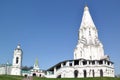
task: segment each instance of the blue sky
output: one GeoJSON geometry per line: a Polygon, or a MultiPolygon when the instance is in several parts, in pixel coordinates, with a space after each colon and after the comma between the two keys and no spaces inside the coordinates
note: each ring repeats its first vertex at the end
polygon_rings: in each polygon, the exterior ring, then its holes
{"type": "Polygon", "coordinates": [[[91,15],[98,30],[99,34],[99,38],[103,44],[104,46],[105,54],[109,55],[112,61],[114,62],[115,66],[115,70],[116,74],[120,73],[120,46],[119,48],[120,42],[120,21],[120,4],[119,6],[120,0],[32,0],[34,1],[28,0],[0,0],[0,64],[5,63],[9,60],[12,64],[13,51],[16,47],[18,43],[20,43],[24,53],[23,54],[23,65],[32,66],[33,66],[34,63],[36,58],[38,58],[40,67],[42,69],[47,69],[53,65],[61,61],[69,59],[73,59],[73,52],[75,47],[77,43],[78,35],[78,31],[82,17],[84,5],[87,4],[90,10],[91,15]]]}

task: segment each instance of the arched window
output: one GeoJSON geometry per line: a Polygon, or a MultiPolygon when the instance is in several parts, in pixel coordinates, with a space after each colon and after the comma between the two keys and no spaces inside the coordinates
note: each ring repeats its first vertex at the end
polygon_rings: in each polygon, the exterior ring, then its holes
{"type": "Polygon", "coordinates": [[[95,75],[95,73],[93,69],[92,72],[93,78],[95,75]]]}
{"type": "Polygon", "coordinates": [[[91,31],[89,27],[89,36],[91,36],[91,31]]]}
{"type": "Polygon", "coordinates": [[[18,56],[17,58],[16,56],[16,64],[18,64],[19,60],[18,56]]]}
{"type": "Polygon", "coordinates": [[[104,70],[100,69],[100,77],[103,77],[103,71],[104,70]]]}
{"type": "Polygon", "coordinates": [[[80,51],[80,57],[84,56],[82,55],[82,51],[80,51]]]}
{"type": "Polygon", "coordinates": [[[74,73],[74,77],[77,78],[78,76],[78,70],[75,70],[74,73]]]}
{"type": "Polygon", "coordinates": [[[87,74],[86,70],[83,70],[83,73],[85,79],[87,76],[87,74]]]}

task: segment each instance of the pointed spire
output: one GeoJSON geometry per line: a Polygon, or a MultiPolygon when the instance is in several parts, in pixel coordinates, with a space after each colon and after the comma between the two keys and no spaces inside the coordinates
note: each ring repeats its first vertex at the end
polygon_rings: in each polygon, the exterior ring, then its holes
{"type": "Polygon", "coordinates": [[[33,68],[38,70],[39,69],[39,65],[38,58],[36,58],[34,66],[35,67],[33,68]]]}
{"type": "Polygon", "coordinates": [[[95,25],[89,11],[89,9],[87,5],[85,5],[82,19],[80,27],[80,29],[84,27],[84,28],[91,27],[95,27],[95,25]]]}
{"type": "Polygon", "coordinates": [[[36,57],[35,65],[38,66],[38,59],[36,57]]]}

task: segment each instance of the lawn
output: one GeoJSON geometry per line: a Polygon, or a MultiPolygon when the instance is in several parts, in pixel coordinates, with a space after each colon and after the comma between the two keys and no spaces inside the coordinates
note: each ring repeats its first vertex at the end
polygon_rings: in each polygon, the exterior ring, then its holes
{"type": "MultiPolygon", "coordinates": [[[[56,79],[48,78],[44,78],[34,77],[33,80],[120,80],[120,78],[106,78],[108,77],[104,78],[60,78],[62,79],[58,78],[56,79]]],[[[24,78],[20,76],[14,76],[4,75],[0,75],[0,80],[22,80],[24,78]]]]}
{"type": "Polygon", "coordinates": [[[120,78],[63,78],[59,79],[61,78],[57,79],[59,78],[55,79],[52,79],[48,78],[50,79],[46,78],[47,79],[40,78],[42,79],[38,78],[34,78],[34,80],[120,80],[120,78]]]}
{"type": "Polygon", "coordinates": [[[22,80],[23,77],[19,76],[14,76],[4,75],[0,75],[0,80],[22,80]]]}

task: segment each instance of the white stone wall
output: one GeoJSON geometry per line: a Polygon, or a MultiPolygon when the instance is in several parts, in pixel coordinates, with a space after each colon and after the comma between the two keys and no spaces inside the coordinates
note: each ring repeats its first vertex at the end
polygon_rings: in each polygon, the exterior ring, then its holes
{"type": "Polygon", "coordinates": [[[5,74],[6,74],[6,70],[5,67],[0,67],[0,75],[5,74]]]}
{"type": "Polygon", "coordinates": [[[59,77],[64,78],[75,78],[75,70],[77,70],[78,71],[77,76],[77,77],[82,78],[80,77],[85,77],[84,73],[84,69],[86,72],[86,77],[114,77],[114,67],[112,63],[110,62],[109,66],[107,63],[108,62],[110,61],[106,61],[106,62],[106,64],[104,59],[102,62],[102,64],[97,63],[100,61],[95,61],[94,65],[93,63],[88,63],[93,61],[87,61],[86,65],[85,63],[84,65],[83,62],[85,60],[79,60],[79,64],[76,65],[74,61],[70,61],[71,62],[67,61],[66,62],[66,63],[63,67],[63,63],[61,63],[61,66],[58,70],[55,65],[54,67],[54,74],[52,75],[48,75],[45,77],[51,78],[55,78],[59,77]],[[69,63],[71,63],[72,62],[72,64],[70,67],[69,63]],[[102,69],[102,73],[101,71],[102,69]]]}
{"type": "Polygon", "coordinates": [[[11,75],[21,75],[21,68],[13,67],[12,66],[11,75]]]}
{"type": "Polygon", "coordinates": [[[5,66],[0,66],[0,75],[4,75],[5,74],[10,75],[11,73],[11,66],[6,66],[6,63],[5,66]]]}
{"type": "Polygon", "coordinates": [[[103,77],[114,77],[114,72],[111,72],[115,70],[114,69],[101,66],[85,66],[87,67],[83,66],[85,67],[64,67],[57,71],[56,74],[54,74],[57,78],[60,74],[62,78],[74,78],[74,71],[77,70],[78,70],[78,76],[79,78],[84,77],[84,72],[82,71],[86,70],[86,77],[95,77],[100,77],[100,70],[103,70],[103,77]],[[93,71],[94,69],[94,76],[93,75],[92,69],[93,71]],[[108,71],[106,71],[107,68],[108,71]]]}

